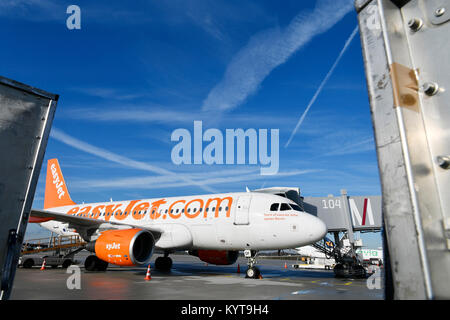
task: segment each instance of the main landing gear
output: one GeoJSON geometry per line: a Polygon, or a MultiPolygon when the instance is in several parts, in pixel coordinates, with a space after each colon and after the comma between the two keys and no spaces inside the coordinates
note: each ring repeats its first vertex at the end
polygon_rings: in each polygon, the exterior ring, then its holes
{"type": "Polygon", "coordinates": [[[87,257],[85,261],[85,270],[90,271],[106,271],[108,266],[108,262],[104,261],[100,259],[96,256],[95,255],[91,255],[87,257]]]}
{"type": "Polygon", "coordinates": [[[172,265],[172,260],[169,256],[168,258],[169,253],[168,252],[164,252],[164,257],[158,257],[155,261],[155,268],[160,271],[165,272],[170,272],[172,265]]]}
{"type": "Polygon", "coordinates": [[[246,272],[246,278],[259,279],[261,274],[260,270],[255,266],[257,262],[256,259],[257,251],[251,250],[244,250],[244,255],[248,260],[247,264],[248,268],[246,272]]]}

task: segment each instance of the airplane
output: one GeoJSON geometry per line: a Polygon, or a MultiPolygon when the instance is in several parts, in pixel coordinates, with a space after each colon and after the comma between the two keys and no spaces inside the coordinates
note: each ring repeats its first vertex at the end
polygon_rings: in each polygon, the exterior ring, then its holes
{"type": "MultiPolygon", "coordinates": [[[[330,258],[322,251],[315,247],[310,245],[299,247],[294,249],[299,255],[310,258],[330,258]]],[[[324,238],[324,244],[325,248],[330,250],[334,248],[334,243],[330,240],[328,238],[324,238]]]]}
{"type": "Polygon", "coordinates": [[[256,266],[256,256],[259,250],[274,250],[304,246],[318,241],[324,237],[327,232],[327,227],[319,218],[305,212],[293,201],[277,195],[255,192],[242,192],[134,200],[76,204],[70,196],[57,159],[50,159],[47,164],[44,209],[31,209],[29,223],[35,223],[59,235],[79,235],[87,242],[85,249],[94,253],[85,259],[85,271],[105,271],[109,263],[121,266],[133,266],[147,264],[155,251],[164,253],[155,260],[155,268],[161,271],[170,271],[172,267],[172,260],[168,255],[176,251],[187,251],[206,263],[220,265],[230,265],[236,262],[239,251],[244,251],[244,255],[248,260],[247,278],[259,278],[261,272],[256,266]]]}
{"type": "Polygon", "coordinates": [[[306,246],[295,248],[298,254],[304,257],[313,258],[326,258],[326,254],[316,248],[315,248],[312,246],[308,245],[306,246]]]}

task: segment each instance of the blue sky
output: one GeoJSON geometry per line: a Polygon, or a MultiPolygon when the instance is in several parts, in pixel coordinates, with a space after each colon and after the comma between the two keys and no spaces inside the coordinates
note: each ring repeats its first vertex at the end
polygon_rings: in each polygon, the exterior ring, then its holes
{"type": "MultiPolygon", "coordinates": [[[[306,115],[289,145],[285,146],[297,123],[358,23],[352,0],[308,1],[221,1],[121,1],[5,0],[0,3],[0,20],[2,75],[60,95],[57,109],[33,205],[39,208],[43,206],[46,160],[57,156],[74,202],[86,202],[167,196],[239,191],[263,187],[280,186],[300,187],[304,196],[338,195],[341,189],[347,189],[349,195],[381,195],[362,55],[358,33],[352,40],[306,115]],[[171,160],[171,152],[176,143],[170,140],[171,132],[180,127],[193,132],[193,120],[202,120],[204,129],[217,128],[224,133],[227,128],[279,129],[280,141],[279,173],[272,176],[261,176],[259,165],[174,165],[171,160]],[[66,26],[66,7],[76,3],[81,9],[81,30],[69,30],[66,26]]],[[[379,235],[366,236],[370,246],[379,246],[379,235]]],[[[37,232],[31,225],[28,231],[37,232]]]]}

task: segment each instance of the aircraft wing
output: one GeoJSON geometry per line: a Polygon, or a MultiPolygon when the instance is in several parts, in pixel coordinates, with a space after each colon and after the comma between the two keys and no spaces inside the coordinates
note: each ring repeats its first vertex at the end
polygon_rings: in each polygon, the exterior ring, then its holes
{"type": "Polygon", "coordinates": [[[93,228],[108,225],[115,226],[125,226],[134,227],[138,228],[145,229],[153,233],[155,239],[159,238],[163,232],[160,228],[154,227],[130,224],[131,223],[115,222],[107,221],[85,217],[73,216],[62,213],[40,209],[32,209],[30,219],[42,219],[42,222],[50,220],[54,220],[65,223],[68,223],[70,227],[79,228],[93,228]]]}

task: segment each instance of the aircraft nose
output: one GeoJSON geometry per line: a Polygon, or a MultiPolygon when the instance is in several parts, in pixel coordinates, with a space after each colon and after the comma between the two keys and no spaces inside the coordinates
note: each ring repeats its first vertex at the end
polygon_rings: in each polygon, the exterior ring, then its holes
{"type": "Polygon", "coordinates": [[[323,221],[318,218],[314,216],[310,215],[310,221],[308,231],[308,236],[312,242],[316,242],[324,238],[328,230],[326,225],[323,221]]]}

